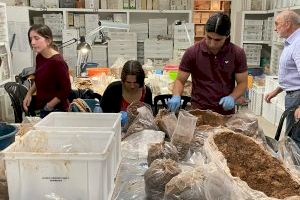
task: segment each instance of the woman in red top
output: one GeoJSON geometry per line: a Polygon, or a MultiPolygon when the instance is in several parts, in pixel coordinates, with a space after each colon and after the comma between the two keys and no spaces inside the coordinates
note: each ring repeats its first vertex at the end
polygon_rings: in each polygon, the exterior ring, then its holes
{"type": "Polygon", "coordinates": [[[68,107],[68,102],[67,98],[71,90],[71,85],[68,71],[68,67],[62,56],[56,49],[57,49],[53,42],[53,38],[51,29],[45,25],[33,25],[28,32],[28,38],[31,46],[33,50],[37,53],[36,60],[35,80],[33,86],[29,90],[23,102],[24,111],[28,111],[28,106],[30,105],[33,93],[36,93],[36,103],[34,106],[35,109],[41,110],[40,115],[42,118],[52,111],[67,111],[68,107]]]}

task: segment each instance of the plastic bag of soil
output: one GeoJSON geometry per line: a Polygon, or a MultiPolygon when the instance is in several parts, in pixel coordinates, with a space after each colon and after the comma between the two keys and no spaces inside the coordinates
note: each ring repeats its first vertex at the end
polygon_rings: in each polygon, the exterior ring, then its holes
{"type": "Polygon", "coordinates": [[[283,138],[278,142],[278,150],[279,158],[290,168],[292,168],[296,171],[294,172],[300,174],[300,149],[296,143],[295,144],[294,140],[287,136],[283,138]]]}
{"type": "Polygon", "coordinates": [[[161,159],[165,158],[167,159],[171,159],[177,162],[179,160],[177,148],[172,144],[168,142],[164,142],[160,143],[150,144],[149,150],[148,151],[148,155],[147,159],[148,165],[149,167],[153,161],[157,159],[161,159]]]}
{"type": "Polygon", "coordinates": [[[204,143],[211,131],[213,131],[214,128],[212,126],[208,125],[199,125],[195,130],[192,141],[190,147],[191,153],[198,152],[202,152],[203,150],[204,143]]]}
{"type": "Polygon", "coordinates": [[[166,133],[169,138],[171,138],[176,126],[177,122],[177,118],[174,112],[171,112],[166,109],[160,109],[158,113],[155,118],[156,123],[160,130],[166,133]]]}
{"type": "Polygon", "coordinates": [[[165,190],[165,186],[174,176],[178,175],[181,171],[179,167],[177,162],[170,159],[157,159],[153,161],[151,165],[145,173],[144,175],[145,185],[145,190],[147,198],[147,199],[154,200],[159,200],[163,199],[164,194],[165,190]]]}
{"type": "Polygon", "coordinates": [[[180,110],[176,127],[171,139],[171,143],[176,147],[179,153],[179,160],[183,160],[186,156],[189,150],[190,146],[196,126],[197,118],[186,111],[182,110],[180,110]]]}
{"type": "Polygon", "coordinates": [[[211,164],[205,166],[205,182],[204,182],[205,200],[217,200],[215,199],[222,200],[236,200],[247,199],[251,199],[249,195],[240,190],[235,181],[228,176],[220,169],[213,163],[209,163],[211,164]]]}
{"type": "Polygon", "coordinates": [[[122,135],[122,139],[123,139],[136,132],[138,132],[146,129],[155,130],[159,130],[156,124],[155,123],[153,114],[152,110],[150,106],[141,102],[140,103],[136,102],[128,106],[128,122],[125,126],[125,129],[122,135]]]}
{"type": "Polygon", "coordinates": [[[214,112],[210,110],[204,110],[196,109],[194,110],[190,110],[189,113],[197,117],[198,117],[197,124],[196,126],[198,127],[202,125],[209,125],[213,127],[224,126],[225,126],[225,124],[230,117],[230,116],[221,115],[221,114],[214,112]]]}
{"type": "Polygon", "coordinates": [[[204,189],[204,183],[205,179],[204,170],[202,167],[198,167],[191,171],[186,171],[181,173],[170,180],[165,187],[165,192],[164,199],[167,200],[197,200],[201,199],[202,200],[206,200],[204,189]]]}
{"type": "Polygon", "coordinates": [[[295,174],[291,173],[290,169],[286,168],[282,161],[272,156],[270,152],[266,151],[262,145],[252,138],[232,131],[226,128],[219,128],[219,130],[215,130],[214,134],[209,135],[209,136],[205,142],[204,147],[209,160],[217,165],[218,167],[230,180],[234,180],[241,194],[248,194],[250,199],[270,199],[277,198],[282,199],[300,194],[300,178],[295,174]]]}

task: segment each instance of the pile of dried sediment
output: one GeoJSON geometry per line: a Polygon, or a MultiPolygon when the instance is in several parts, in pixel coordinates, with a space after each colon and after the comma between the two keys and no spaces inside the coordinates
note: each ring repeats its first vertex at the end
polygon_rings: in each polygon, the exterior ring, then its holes
{"type": "Polygon", "coordinates": [[[241,134],[237,134],[230,132],[224,132],[214,136],[214,141],[218,148],[223,154],[227,161],[228,166],[232,175],[236,177],[239,177],[249,185],[252,189],[264,192],[267,196],[282,199],[287,197],[300,195],[300,184],[293,179],[288,171],[279,160],[273,157],[260,146],[250,138],[241,134]]]}

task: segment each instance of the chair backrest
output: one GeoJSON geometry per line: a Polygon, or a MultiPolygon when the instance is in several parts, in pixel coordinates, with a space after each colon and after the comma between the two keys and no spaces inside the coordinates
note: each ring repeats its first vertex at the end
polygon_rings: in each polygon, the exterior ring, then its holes
{"type": "MultiPolygon", "coordinates": [[[[172,98],[172,95],[170,94],[164,94],[162,95],[158,95],[154,97],[154,114],[155,116],[158,112],[158,102],[161,101],[161,105],[165,108],[167,109],[168,108],[167,103],[170,98],[172,98]]],[[[182,103],[180,107],[181,109],[185,109],[187,105],[187,103],[191,101],[191,97],[187,96],[181,96],[182,103]]]]}
{"type": "Polygon", "coordinates": [[[15,122],[16,123],[20,123],[22,122],[23,106],[23,101],[26,95],[28,90],[24,85],[14,82],[9,82],[4,85],[4,88],[7,93],[8,93],[11,100],[12,106],[14,110],[15,122]]]}

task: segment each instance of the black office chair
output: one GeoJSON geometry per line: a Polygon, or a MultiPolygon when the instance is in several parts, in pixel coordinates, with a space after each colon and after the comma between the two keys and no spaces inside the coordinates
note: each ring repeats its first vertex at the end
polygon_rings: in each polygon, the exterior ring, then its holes
{"type": "MultiPolygon", "coordinates": [[[[162,104],[161,105],[165,108],[167,109],[168,108],[167,103],[170,98],[172,98],[172,95],[170,94],[165,94],[161,95],[158,95],[154,97],[154,114],[155,116],[158,112],[158,103],[160,100],[162,104]]],[[[191,101],[191,97],[187,96],[181,96],[182,103],[180,107],[181,109],[185,109],[188,103],[189,102],[191,101]]]]}
{"type": "Polygon", "coordinates": [[[15,122],[16,123],[21,123],[23,119],[22,116],[24,110],[23,109],[23,101],[26,95],[28,90],[24,85],[14,82],[9,82],[4,85],[4,88],[9,95],[12,104],[11,104],[14,110],[15,122]]]}

